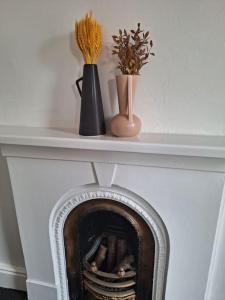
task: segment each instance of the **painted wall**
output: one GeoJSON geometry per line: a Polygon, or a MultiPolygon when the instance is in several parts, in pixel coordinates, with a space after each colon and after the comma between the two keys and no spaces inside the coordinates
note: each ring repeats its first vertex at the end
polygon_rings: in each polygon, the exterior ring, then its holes
{"type": "Polygon", "coordinates": [[[150,29],[155,46],[154,50],[156,56],[149,65],[145,66],[140,77],[136,100],[136,110],[143,120],[143,131],[225,135],[225,129],[224,113],[225,107],[225,62],[224,58],[225,48],[224,36],[225,16],[225,0],[197,0],[185,1],[175,0],[169,1],[163,0],[155,1],[144,0],[140,1],[132,0],[115,1],[92,0],[83,1],[79,0],[51,0],[27,1],[1,0],[0,19],[0,37],[1,41],[0,54],[0,124],[9,124],[35,126],[50,126],[73,129],[78,126],[80,101],[77,91],[75,91],[74,82],[82,73],[82,60],[78,48],[74,46],[73,33],[74,20],[79,18],[92,8],[98,20],[103,24],[104,36],[104,47],[99,66],[106,118],[110,117],[117,109],[115,95],[114,74],[114,67],[111,54],[111,35],[117,32],[119,28],[127,28],[134,27],[139,20],[145,29],[150,29]]]}
{"type": "MultiPolygon", "coordinates": [[[[135,111],[143,119],[143,131],[160,132],[221,135],[225,135],[225,120],[224,116],[225,104],[225,62],[224,58],[225,48],[224,32],[225,22],[225,0],[193,0],[189,1],[171,0],[141,0],[106,1],[100,0],[50,0],[28,1],[0,0],[0,124],[55,127],[70,130],[78,127],[79,121],[80,100],[74,84],[75,80],[82,75],[82,61],[80,53],[74,44],[73,33],[74,21],[86,13],[89,9],[93,9],[95,16],[103,24],[104,36],[104,48],[99,64],[99,69],[106,117],[110,118],[117,110],[114,75],[116,66],[111,57],[111,35],[121,28],[134,27],[140,21],[144,28],[151,31],[156,56],[151,63],[143,68],[138,86],[135,111]]],[[[5,162],[1,160],[0,173],[0,225],[0,263],[23,265],[12,197],[5,162]]]]}

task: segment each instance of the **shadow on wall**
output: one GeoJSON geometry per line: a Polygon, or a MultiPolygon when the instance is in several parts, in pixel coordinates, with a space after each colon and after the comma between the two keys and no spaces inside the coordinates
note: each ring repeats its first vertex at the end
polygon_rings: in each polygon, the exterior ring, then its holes
{"type": "Polygon", "coordinates": [[[7,164],[5,159],[0,155],[0,263],[7,264],[18,267],[24,267],[24,261],[18,227],[13,198],[9,176],[7,164]]]}
{"type": "Polygon", "coordinates": [[[80,97],[76,89],[75,84],[76,79],[82,76],[82,58],[79,52],[79,50],[74,47],[74,41],[73,35],[72,33],[62,36],[54,37],[46,41],[39,50],[39,61],[52,71],[56,79],[51,92],[52,102],[51,100],[52,107],[49,108],[50,111],[49,116],[49,122],[48,127],[54,127],[56,128],[70,130],[74,132],[77,130],[79,122],[80,106],[80,97]]]}
{"type": "MultiPolygon", "coordinates": [[[[39,60],[52,71],[56,79],[51,94],[51,106],[50,109],[48,127],[52,127],[77,132],[79,128],[80,108],[80,96],[76,87],[75,81],[82,76],[83,70],[83,58],[81,52],[76,44],[73,31],[70,34],[62,36],[55,37],[48,40],[43,44],[39,51],[39,60]]],[[[98,65],[104,110],[106,121],[109,121],[116,111],[117,100],[116,99],[116,88],[114,71],[115,69],[115,64],[112,59],[111,48],[107,43],[102,48],[102,53],[99,60],[98,65]]]]}
{"type": "Polygon", "coordinates": [[[101,88],[102,92],[104,109],[106,121],[106,125],[109,132],[111,117],[118,113],[118,103],[117,98],[116,81],[115,77],[116,61],[114,56],[112,56],[112,43],[108,41],[106,37],[102,37],[104,42],[102,52],[100,56],[98,66],[99,64],[99,72],[101,83],[101,88]]]}

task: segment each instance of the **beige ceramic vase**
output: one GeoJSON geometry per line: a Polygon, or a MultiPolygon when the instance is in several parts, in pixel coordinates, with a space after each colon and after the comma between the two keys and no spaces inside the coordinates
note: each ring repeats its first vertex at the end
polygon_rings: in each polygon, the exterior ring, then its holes
{"type": "Polygon", "coordinates": [[[119,114],[113,117],[111,121],[111,131],[113,135],[120,137],[132,137],[137,136],[141,129],[141,120],[137,116],[133,114],[133,103],[135,92],[137,79],[138,75],[120,75],[116,77],[119,106],[119,114]]]}

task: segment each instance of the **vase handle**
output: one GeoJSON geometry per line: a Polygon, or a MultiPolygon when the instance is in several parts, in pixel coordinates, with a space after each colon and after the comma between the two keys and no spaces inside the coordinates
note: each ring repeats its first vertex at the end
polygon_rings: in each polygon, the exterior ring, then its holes
{"type": "Polygon", "coordinates": [[[77,80],[76,81],[76,85],[79,92],[80,96],[82,96],[82,90],[79,84],[80,81],[83,81],[83,77],[82,77],[77,80]]]}
{"type": "Polygon", "coordinates": [[[130,123],[133,123],[133,106],[132,99],[133,101],[132,97],[133,98],[132,92],[133,92],[132,88],[133,84],[133,80],[132,76],[128,76],[128,118],[130,123]]]}

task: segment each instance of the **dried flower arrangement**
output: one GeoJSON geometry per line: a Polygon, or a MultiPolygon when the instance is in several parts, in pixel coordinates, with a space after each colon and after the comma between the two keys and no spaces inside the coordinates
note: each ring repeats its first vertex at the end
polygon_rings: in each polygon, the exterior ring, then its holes
{"type": "Polygon", "coordinates": [[[88,13],[85,17],[75,24],[75,38],[76,36],[77,43],[83,55],[84,60],[86,65],[87,64],[96,64],[102,48],[102,30],[101,26],[96,20],[92,18],[92,12],[88,13]]]}
{"type": "Polygon", "coordinates": [[[130,30],[130,34],[124,28],[123,32],[120,28],[119,35],[113,35],[112,37],[116,45],[114,45],[112,52],[113,55],[118,55],[119,61],[118,67],[122,72],[122,74],[139,75],[140,70],[144,65],[148,63],[149,54],[153,56],[155,55],[151,50],[153,46],[153,42],[149,36],[149,31],[145,32],[140,28],[140,22],[137,25],[137,30],[130,30]]]}

